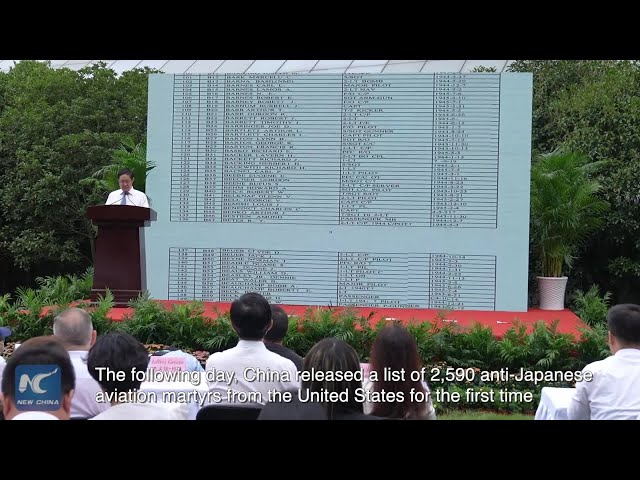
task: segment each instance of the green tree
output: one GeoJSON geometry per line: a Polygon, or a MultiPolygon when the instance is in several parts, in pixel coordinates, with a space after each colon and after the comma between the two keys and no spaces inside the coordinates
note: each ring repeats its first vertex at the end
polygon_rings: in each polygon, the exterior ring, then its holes
{"type": "Polygon", "coordinates": [[[624,301],[640,302],[640,181],[640,64],[636,61],[594,61],[517,61],[509,67],[509,71],[530,72],[534,74],[533,118],[533,149],[535,153],[547,152],[562,147],[572,151],[580,151],[593,161],[603,165],[594,176],[601,186],[598,195],[611,206],[602,226],[587,238],[583,256],[575,264],[575,279],[578,287],[586,289],[595,284],[612,293],[613,303],[624,301]]]}
{"type": "Polygon", "coordinates": [[[66,271],[82,271],[91,264],[91,245],[95,232],[85,215],[87,206],[104,202],[107,192],[104,184],[93,178],[93,174],[110,163],[115,151],[130,138],[137,143],[143,141],[146,131],[148,69],[128,72],[119,76],[103,64],[96,64],[78,71],[55,69],[42,62],[22,61],[7,73],[0,73],[0,263],[5,275],[10,275],[17,269],[30,271],[31,278],[66,271]]]}

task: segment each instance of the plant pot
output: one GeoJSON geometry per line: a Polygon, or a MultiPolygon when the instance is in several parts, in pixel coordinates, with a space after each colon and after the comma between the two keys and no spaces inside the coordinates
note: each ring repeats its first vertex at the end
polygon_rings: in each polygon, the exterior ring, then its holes
{"type": "Polygon", "coordinates": [[[564,310],[565,306],[565,294],[568,277],[537,277],[539,290],[540,308],[542,310],[553,310],[555,311],[564,310]]]}

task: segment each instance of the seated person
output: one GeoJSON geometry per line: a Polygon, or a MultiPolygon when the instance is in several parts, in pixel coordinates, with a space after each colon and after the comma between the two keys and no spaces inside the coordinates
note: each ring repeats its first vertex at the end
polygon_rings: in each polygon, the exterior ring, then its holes
{"type": "Polygon", "coordinates": [[[71,418],[90,418],[104,411],[110,406],[106,403],[96,401],[96,395],[101,391],[101,387],[90,375],[87,366],[87,358],[89,350],[96,340],[96,332],[93,328],[91,317],[87,311],[77,308],[68,308],[54,318],[53,327],[54,336],[59,339],[68,352],[74,367],[76,379],[75,393],[72,402],[71,418]]]}
{"type": "Polygon", "coordinates": [[[317,405],[324,411],[323,418],[330,420],[380,420],[381,418],[363,414],[363,403],[357,399],[362,389],[362,383],[359,378],[360,372],[360,362],[356,351],[343,340],[336,338],[326,338],[321,340],[313,346],[305,357],[302,375],[302,385],[297,395],[293,395],[291,402],[286,404],[275,402],[265,405],[258,419],[278,419],[282,420],[295,419],[319,419],[317,405]],[[333,374],[339,371],[343,379],[329,378],[329,374],[333,374]],[[323,376],[315,374],[305,377],[305,372],[323,372],[323,376]],[[352,378],[345,378],[344,373],[352,373],[352,378]],[[338,398],[328,398],[333,394],[338,398]]]}
{"type": "Polygon", "coordinates": [[[123,205],[144,207],[149,208],[149,204],[147,196],[144,193],[133,188],[134,180],[134,174],[130,169],[126,168],[118,171],[118,180],[120,189],[110,193],[105,204],[108,205],[123,205]]]}
{"type": "Polygon", "coordinates": [[[174,357],[181,358],[185,358],[186,364],[186,371],[204,372],[204,369],[196,357],[193,355],[180,349],[173,347],[169,347],[164,350],[159,350],[155,352],[152,356],[174,357]]]}
{"type": "Polygon", "coordinates": [[[607,316],[609,345],[612,355],[605,359],[587,364],[582,372],[591,372],[593,378],[589,381],[585,380],[576,383],[576,390],[567,411],[568,420],[612,420],[635,419],[640,415],[640,306],[632,304],[620,304],[611,308],[607,316]]]}
{"type": "Polygon", "coordinates": [[[291,394],[290,401],[276,401],[268,402],[262,409],[257,420],[328,420],[327,412],[324,406],[318,402],[301,402],[298,397],[299,390],[287,392],[291,394]]]}
{"type": "Polygon", "coordinates": [[[3,413],[5,420],[69,420],[71,416],[71,408],[75,385],[75,372],[70,358],[64,347],[56,338],[49,336],[32,338],[24,342],[19,349],[14,352],[7,362],[3,373],[0,398],[3,413]],[[19,367],[28,367],[32,371],[26,372],[19,367]],[[40,404],[28,403],[35,400],[41,400],[40,404]]]}
{"type": "Polygon", "coordinates": [[[188,407],[186,403],[170,404],[138,401],[142,396],[137,395],[143,379],[133,372],[146,372],[149,361],[149,356],[144,346],[132,336],[123,332],[112,332],[99,337],[88,353],[88,369],[90,374],[100,385],[104,393],[104,400],[109,402],[111,406],[103,412],[95,416],[90,420],[180,420],[187,419],[188,407]]]}
{"type": "Polygon", "coordinates": [[[364,412],[377,416],[398,419],[436,419],[436,415],[428,385],[418,380],[412,381],[410,375],[413,371],[421,371],[422,366],[418,351],[416,340],[406,328],[396,322],[385,327],[378,334],[371,349],[370,360],[371,369],[368,376],[364,383],[364,388],[369,392],[368,396],[372,401],[364,401],[364,412]],[[386,368],[388,372],[405,372],[405,380],[386,380],[384,373],[386,368]],[[425,394],[423,402],[411,401],[411,390],[425,394]],[[381,392],[385,392],[385,397],[381,397],[381,392]]]}
{"type": "Polygon", "coordinates": [[[272,318],[273,322],[272,326],[267,332],[264,337],[264,342],[267,349],[282,356],[291,360],[300,372],[303,366],[303,358],[299,356],[296,352],[284,346],[283,341],[288,331],[289,325],[289,319],[287,313],[279,306],[275,305],[271,305],[272,318]]]}
{"type": "Polygon", "coordinates": [[[2,376],[2,371],[6,363],[5,359],[2,355],[4,351],[4,346],[5,338],[9,337],[13,331],[8,327],[0,327],[0,380],[2,376]]]}
{"type": "Polygon", "coordinates": [[[281,392],[287,390],[299,388],[298,373],[296,367],[292,361],[268,350],[262,340],[272,324],[271,308],[267,300],[258,293],[246,293],[232,303],[230,310],[231,325],[239,336],[239,341],[235,347],[210,355],[206,363],[205,371],[214,371],[214,375],[208,373],[210,398],[211,403],[230,404],[241,403],[246,406],[263,406],[268,400],[270,390],[281,392]],[[231,390],[232,399],[227,393],[231,390]]]}

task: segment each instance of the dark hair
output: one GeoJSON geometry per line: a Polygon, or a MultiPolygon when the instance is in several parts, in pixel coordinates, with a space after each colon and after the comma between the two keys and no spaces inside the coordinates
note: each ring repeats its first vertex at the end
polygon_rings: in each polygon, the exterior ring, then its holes
{"type": "MultiPolygon", "coordinates": [[[[343,340],[336,338],[324,338],[315,344],[309,351],[304,359],[303,372],[330,372],[340,374],[360,372],[360,360],[354,348],[343,340]]],[[[303,377],[301,388],[314,392],[334,392],[341,393],[346,391],[348,394],[346,402],[322,402],[326,410],[329,419],[334,419],[337,413],[355,412],[364,413],[363,403],[356,400],[357,396],[357,389],[362,389],[362,383],[358,376],[353,375],[353,379],[337,379],[332,382],[313,373],[310,379],[303,377]]]]}
{"type": "Polygon", "coordinates": [[[61,394],[65,395],[75,388],[75,371],[68,353],[61,342],[53,336],[45,336],[43,337],[34,337],[24,342],[11,356],[8,360],[3,371],[2,382],[2,392],[5,396],[15,399],[15,374],[16,368],[20,365],[55,365],[60,368],[61,378],[61,394]]]}
{"type": "Polygon", "coordinates": [[[120,170],[119,170],[117,174],[117,178],[120,179],[121,176],[126,174],[127,175],[133,180],[134,179],[134,175],[132,170],[128,168],[124,168],[120,170]]]}
{"type": "Polygon", "coordinates": [[[326,409],[322,404],[314,402],[303,402],[298,399],[298,390],[287,390],[291,395],[291,401],[281,401],[267,402],[262,408],[257,420],[328,420],[326,409]]]}
{"type": "Polygon", "coordinates": [[[411,402],[411,388],[426,394],[426,390],[420,379],[411,380],[411,372],[420,370],[422,366],[417,347],[417,342],[408,330],[401,325],[394,322],[381,330],[376,337],[372,347],[370,358],[371,372],[375,371],[378,379],[373,382],[375,391],[402,393],[403,401],[399,401],[398,395],[394,395],[396,400],[388,402],[374,402],[371,414],[380,417],[415,419],[423,417],[427,412],[426,402],[411,402]],[[404,380],[393,381],[385,379],[384,373],[385,369],[389,372],[405,372],[404,380]]]}
{"type": "Polygon", "coordinates": [[[250,340],[262,340],[271,320],[271,308],[268,301],[259,293],[251,292],[243,295],[234,301],[230,308],[230,316],[232,324],[241,339],[250,340]]]}
{"type": "Polygon", "coordinates": [[[89,351],[87,359],[87,364],[90,375],[98,382],[104,391],[108,393],[121,392],[128,392],[139,389],[141,382],[133,371],[146,371],[149,363],[149,356],[144,346],[132,336],[123,332],[112,332],[99,337],[94,345],[89,351]],[[120,380],[114,377],[119,372],[125,372],[119,375],[124,378],[120,380]],[[104,369],[98,370],[101,366],[104,369]]]}
{"type": "Polygon", "coordinates": [[[610,309],[607,316],[608,331],[620,341],[625,344],[640,344],[640,306],[635,304],[619,304],[610,309]]]}
{"type": "Polygon", "coordinates": [[[289,321],[287,313],[279,306],[275,305],[271,305],[271,317],[273,321],[272,327],[267,332],[264,337],[264,340],[275,342],[283,341],[288,331],[289,321]]]}

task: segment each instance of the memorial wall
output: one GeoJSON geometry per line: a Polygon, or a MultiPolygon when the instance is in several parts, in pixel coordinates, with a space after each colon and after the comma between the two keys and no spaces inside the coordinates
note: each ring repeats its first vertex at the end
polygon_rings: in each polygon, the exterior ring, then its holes
{"type": "Polygon", "coordinates": [[[268,74],[150,75],[149,93],[148,158],[157,165],[148,176],[146,191],[158,218],[145,229],[146,286],[153,298],[229,302],[248,291],[258,291],[277,304],[520,311],[527,310],[532,79],[531,74],[443,74],[268,74]]]}

